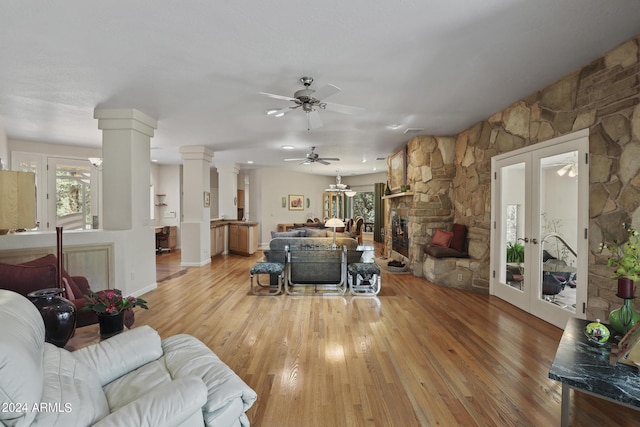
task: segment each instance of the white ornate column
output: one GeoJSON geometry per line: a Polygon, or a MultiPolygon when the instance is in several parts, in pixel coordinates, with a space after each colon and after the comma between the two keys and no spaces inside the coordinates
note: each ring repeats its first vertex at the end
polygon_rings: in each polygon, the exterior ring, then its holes
{"type": "Polygon", "coordinates": [[[183,195],[183,220],[181,224],[181,266],[202,266],[211,262],[210,237],[210,205],[206,206],[204,194],[208,194],[210,204],[210,168],[214,153],[211,149],[203,146],[187,146],[179,148],[183,161],[183,181],[182,185],[183,195]]]}
{"type": "Polygon", "coordinates": [[[103,209],[102,228],[106,231],[126,231],[127,244],[117,256],[124,259],[124,272],[117,272],[124,279],[116,286],[128,294],[134,294],[155,288],[156,281],[155,270],[155,229],[149,226],[150,208],[150,139],[158,125],[156,120],[135,109],[95,109],[94,118],[98,119],[98,128],[102,130],[102,149],[103,161],[102,165],[103,189],[102,199],[103,209]]]}

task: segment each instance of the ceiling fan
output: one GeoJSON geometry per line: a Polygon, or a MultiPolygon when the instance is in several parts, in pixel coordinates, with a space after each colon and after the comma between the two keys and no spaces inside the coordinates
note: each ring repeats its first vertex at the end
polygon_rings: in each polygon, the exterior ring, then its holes
{"type": "Polygon", "coordinates": [[[314,78],[305,76],[300,78],[300,82],[306,87],[295,92],[293,97],[279,95],[262,92],[260,94],[276,99],[290,101],[296,104],[288,107],[276,109],[268,109],[265,114],[276,117],[280,117],[293,110],[300,108],[307,114],[307,130],[319,127],[323,125],[318,113],[318,109],[325,109],[347,114],[354,114],[363,110],[362,108],[333,103],[329,103],[322,101],[326,98],[338,93],[342,90],[334,85],[328,84],[317,90],[310,89],[310,86],[313,82],[314,78]]]}
{"type": "Polygon", "coordinates": [[[340,158],[322,158],[314,151],[316,147],[311,147],[311,152],[307,154],[305,158],[292,158],[284,159],[284,161],[301,161],[300,165],[301,164],[307,164],[318,163],[328,165],[331,163],[328,161],[340,161],[340,158]]]}

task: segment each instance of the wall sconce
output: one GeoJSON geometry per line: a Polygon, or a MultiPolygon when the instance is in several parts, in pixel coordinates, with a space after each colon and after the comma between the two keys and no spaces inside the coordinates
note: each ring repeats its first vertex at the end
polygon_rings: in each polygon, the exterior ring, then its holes
{"type": "Polygon", "coordinates": [[[90,157],[88,159],[93,166],[100,171],[102,170],[102,164],[103,160],[102,158],[90,157]]]}
{"type": "Polygon", "coordinates": [[[32,172],[0,171],[0,234],[6,234],[9,230],[18,229],[30,229],[36,227],[36,197],[35,174],[32,172]]]}

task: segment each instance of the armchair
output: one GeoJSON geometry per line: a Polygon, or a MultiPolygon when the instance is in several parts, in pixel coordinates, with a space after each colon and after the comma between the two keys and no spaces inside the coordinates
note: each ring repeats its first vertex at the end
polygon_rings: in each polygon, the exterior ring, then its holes
{"type": "Polygon", "coordinates": [[[35,306],[26,298],[12,291],[0,290],[0,322],[7,327],[0,340],[0,401],[16,403],[0,413],[0,425],[91,426],[249,426],[245,411],[251,407],[257,396],[240,378],[200,341],[189,335],[177,335],[162,341],[156,331],[147,326],[136,328],[72,353],[44,342],[44,324],[35,306]]]}

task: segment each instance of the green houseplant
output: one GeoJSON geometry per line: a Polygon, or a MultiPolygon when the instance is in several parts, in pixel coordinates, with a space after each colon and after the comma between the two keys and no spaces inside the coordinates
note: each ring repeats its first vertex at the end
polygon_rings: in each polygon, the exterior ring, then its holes
{"type": "Polygon", "coordinates": [[[513,243],[511,242],[507,242],[506,257],[506,261],[509,263],[515,263],[520,264],[524,262],[525,250],[524,245],[518,242],[513,243]]]}
{"type": "Polygon", "coordinates": [[[601,250],[606,249],[610,254],[606,265],[613,268],[612,278],[627,278],[633,281],[640,281],[640,234],[637,230],[626,223],[622,224],[628,235],[628,240],[623,242],[616,239],[611,243],[601,243],[601,250]]]}
{"type": "Polygon", "coordinates": [[[624,300],[623,306],[610,312],[609,321],[614,330],[622,334],[626,334],[630,327],[640,320],[640,313],[636,312],[633,307],[634,289],[634,281],[640,280],[640,234],[637,230],[626,223],[622,224],[628,235],[627,241],[621,241],[614,239],[612,243],[601,243],[601,250],[606,249],[610,254],[607,262],[607,266],[613,268],[613,273],[610,277],[618,279],[618,287],[617,296],[624,300]]]}

